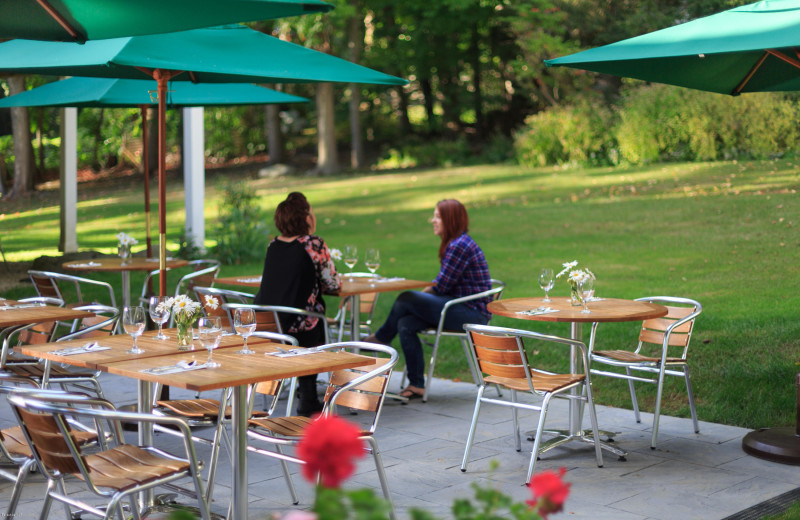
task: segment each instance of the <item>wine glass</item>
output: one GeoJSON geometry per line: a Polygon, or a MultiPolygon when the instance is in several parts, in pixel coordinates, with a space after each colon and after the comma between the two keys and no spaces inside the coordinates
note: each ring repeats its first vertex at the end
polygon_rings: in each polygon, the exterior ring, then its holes
{"type": "Polygon", "coordinates": [[[127,305],[123,310],[123,327],[126,333],[127,333],[133,337],[133,347],[125,353],[140,354],[145,352],[144,350],[139,348],[137,342],[138,337],[141,336],[144,331],[146,320],[146,316],[144,307],[138,306],[128,307],[127,305]]]}
{"type": "MultiPolygon", "coordinates": [[[[374,275],[380,266],[380,251],[376,248],[370,248],[366,250],[365,259],[365,264],[368,270],[374,275]]],[[[375,287],[375,283],[370,283],[370,287],[375,287]]]]}
{"type": "Polygon", "coordinates": [[[149,300],[149,314],[152,321],[158,325],[158,333],[155,337],[155,339],[164,340],[169,339],[167,335],[164,334],[162,330],[163,324],[169,320],[170,315],[170,311],[162,305],[169,297],[153,296],[149,300]]]}
{"type": "Polygon", "coordinates": [[[215,368],[220,366],[220,364],[212,360],[213,350],[218,347],[222,337],[221,320],[217,315],[213,317],[201,317],[198,321],[198,333],[199,339],[203,347],[209,351],[209,355],[205,365],[210,368],[215,368]]]}
{"type": "Polygon", "coordinates": [[[351,273],[358,260],[358,250],[356,246],[351,244],[347,244],[344,251],[343,258],[345,264],[349,269],[351,273]]]}
{"type": "Polygon", "coordinates": [[[538,281],[540,286],[545,292],[545,296],[542,302],[551,302],[551,299],[549,297],[549,291],[553,288],[555,279],[553,269],[547,268],[542,268],[539,274],[538,281]]]}
{"type": "Polygon", "coordinates": [[[235,353],[242,354],[252,354],[256,352],[248,348],[247,341],[248,337],[255,331],[256,325],[256,318],[255,313],[252,309],[244,308],[236,308],[234,314],[234,330],[243,338],[244,342],[243,348],[235,353]]]}
{"type": "Polygon", "coordinates": [[[591,277],[586,277],[578,283],[578,287],[581,297],[583,304],[583,309],[580,313],[592,313],[588,308],[588,304],[589,298],[591,298],[594,292],[594,281],[591,277]]]}

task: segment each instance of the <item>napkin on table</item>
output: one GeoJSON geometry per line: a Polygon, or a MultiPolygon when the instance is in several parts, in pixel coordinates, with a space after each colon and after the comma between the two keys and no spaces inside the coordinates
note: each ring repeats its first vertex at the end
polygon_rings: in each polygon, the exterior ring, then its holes
{"type": "Polygon", "coordinates": [[[522,311],[517,311],[516,314],[526,315],[529,316],[546,314],[558,312],[558,309],[553,309],[549,307],[539,307],[539,308],[522,311]]]}
{"type": "Polygon", "coordinates": [[[51,354],[55,354],[65,356],[82,354],[87,353],[108,350],[112,347],[101,346],[96,342],[92,342],[85,345],[78,347],[73,347],[55,350],[48,353],[51,354]]]}
{"type": "Polygon", "coordinates": [[[161,375],[197,370],[207,368],[205,363],[202,364],[195,361],[188,361],[182,360],[175,364],[157,367],[141,370],[141,372],[145,373],[161,375]]]}

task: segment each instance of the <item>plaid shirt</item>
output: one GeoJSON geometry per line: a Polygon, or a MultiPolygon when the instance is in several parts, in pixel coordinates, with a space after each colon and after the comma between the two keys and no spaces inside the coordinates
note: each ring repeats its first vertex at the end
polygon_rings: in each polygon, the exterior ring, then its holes
{"type": "MultiPolygon", "coordinates": [[[[457,298],[470,295],[491,289],[491,280],[487,263],[484,255],[481,249],[468,234],[464,233],[449,243],[446,249],[439,274],[433,281],[435,285],[433,289],[435,294],[450,296],[457,298]]],[[[488,297],[464,303],[468,307],[478,310],[488,318],[489,314],[486,306],[492,299],[488,297]]]]}

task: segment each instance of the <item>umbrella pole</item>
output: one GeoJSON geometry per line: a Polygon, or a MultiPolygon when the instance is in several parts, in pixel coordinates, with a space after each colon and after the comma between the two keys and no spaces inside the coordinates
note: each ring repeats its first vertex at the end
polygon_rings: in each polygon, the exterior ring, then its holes
{"type": "Polygon", "coordinates": [[[148,130],[147,106],[143,104],[140,108],[141,112],[142,136],[143,145],[142,152],[142,160],[145,192],[144,195],[145,214],[146,236],[146,253],[148,258],[152,258],[151,221],[150,186],[150,180],[148,130]]]}
{"type": "Polygon", "coordinates": [[[166,296],[166,102],[167,84],[171,76],[170,72],[157,69],[152,72],[157,82],[158,96],[158,177],[159,204],[159,296],[166,296]]]}

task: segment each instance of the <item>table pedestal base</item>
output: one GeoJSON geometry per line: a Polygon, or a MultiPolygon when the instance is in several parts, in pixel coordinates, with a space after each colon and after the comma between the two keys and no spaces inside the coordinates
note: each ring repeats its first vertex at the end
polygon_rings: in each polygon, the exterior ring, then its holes
{"type": "MultiPolygon", "coordinates": [[[[540,444],[540,452],[543,453],[553,448],[571,441],[580,441],[594,445],[594,438],[591,430],[578,431],[574,434],[567,430],[546,430],[542,433],[555,436],[545,441],[540,444]]],[[[608,441],[599,441],[601,449],[608,451],[618,456],[620,461],[625,461],[627,456],[627,452],[613,445],[614,432],[599,430],[599,435],[606,437],[608,441]]],[[[526,432],[527,440],[533,441],[535,431],[526,432]]]]}
{"type": "Polygon", "coordinates": [[[771,461],[785,464],[800,465],[800,438],[797,434],[795,428],[786,427],[784,428],[763,428],[749,433],[742,439],[742,447],[745,452],[755,457],[771,461]]]}

